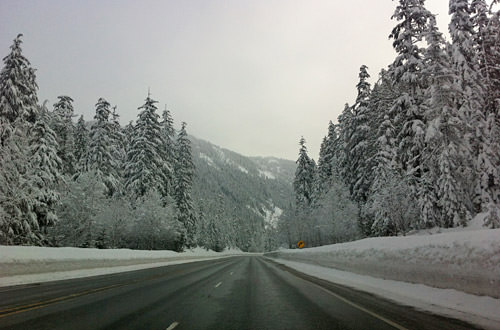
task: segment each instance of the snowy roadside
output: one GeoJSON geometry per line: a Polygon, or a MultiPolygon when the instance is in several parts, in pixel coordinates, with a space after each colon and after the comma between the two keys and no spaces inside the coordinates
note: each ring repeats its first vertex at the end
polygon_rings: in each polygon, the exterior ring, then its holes
{"type": "Polygon", "coordinates": [[[306,274],[375,294],[390,299],[399,303],[435,313],[468,321],[487,328],[500,329],[500,229],[483,229],[483,215],[479,215],[465,228],[423,230],[404,237],[383,237],[369,238],[351,242],[304,249],[284,249],[264,254],[269,258],[306,274]]]}
{"type": "Polygon", "coordinates": [[[416,235],[404,237],[385,237],[369,238],[352,242],[299,250],[280,250],[265,254],[265,256],[330,268],[373,277],[426,285],[433,287],[445,289],[452,289],[476,295],[482,295],[500,298],[500,229],[481,229],[464,231],[437,233],[429,235],[416,235]]]}
{"type": "Polygon", "coordinates": [[[377,278],[304,263],[272,258],[272,260],[306,274],[322,279],[374,294],[393,301],[397,303],[433,313],[466,321],[480,326],[486,329],[500,329],[500,299],[484,296],[480,296],[469,294],[452,289],[439,289],[424,285],[377,278]]]}
{"type": "Polygon", "coordinates": [[[0,246],[0,287],[13,285],[26,284],[91,276],[109,274],[127,271],[156,267],[221,258],[245,254],[239,250],[230,250],[219,253],[198,248],[180,253],[172,251],[152,251],[121,249],[108,249],[56,248],[17,246],[0,246]]]}

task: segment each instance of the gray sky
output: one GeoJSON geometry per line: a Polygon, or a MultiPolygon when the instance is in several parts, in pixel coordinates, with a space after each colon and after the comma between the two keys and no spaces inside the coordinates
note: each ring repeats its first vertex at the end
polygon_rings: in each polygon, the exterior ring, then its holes
{"type": "MultiPolygon", "coordinates": [[[[395,22],[390,19],[396,5],[396,1],[384,0],[225,0],[132,1],[56,0],[37,1],[15,0],[0,0],[0,57],[7,55],[12,41],[19,32],[24,34],[23,51],[36,69],[40,100],[48,99],[51,106],[59,95],[70,95],[75,101],[75,111],[90,120],[95,112],[94,105],[99,97],[105,97],[112,105],[117,105],[122,125],[135,119],[150,86],[153,98],[159,101],[160,111],[168,104],[178,128],[180,121],[188,122],[188,133],[237,152],[251,156],[274,156],[295,160],[298,154],[298,141],[302,135],[306,138],[310,155],[316,159],[321,141],[327,130],[328,120],[335,121],[346,102],[352,103],[355,97],[358,71],[361,64],[367,65],[374,82],[380,69],[391,63],[395,56],[388,36],[395,22]]],[[[427,0],[427,8],[437,15],[441,31],[448,30],[447,0],[427,0]]]]}

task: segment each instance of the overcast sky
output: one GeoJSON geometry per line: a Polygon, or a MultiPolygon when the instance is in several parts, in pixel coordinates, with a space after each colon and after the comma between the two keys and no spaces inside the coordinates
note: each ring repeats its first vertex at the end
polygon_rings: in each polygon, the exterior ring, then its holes
{"type": "MultiPolygon", "coordinates": [[[[102,96],[118,108],[122,125],[135,119],[150,86],[152,97],[158,101],[160,110],[167,104],[179,128],[181,120],[188,122],[188,133],[248,156],[274,156],[293,160],[297,159],[299,138],[304,135],[311,156],[317,159],[320,143],[327,130],[328,120],[335,121],[346,102],[352,103],[356,94],[357,75],[361,64],[366,64],[374,82],[380,70],[392,62],[395,56],[388,36],[395,22],[390,19],[396,5],[394,0],[267,0],[227,1],[198,0],[159,1],[50,0],[44,1],[0,0],[0,57],[7,55],[12,41],[19,32],[24,34],[23,51],[37,71],[40,101],[48,99],[51,106],[59,95],[69,95],[74,99],[75,112],[89,120],[95,115],[95,102],[102,96]]],[[[427,8],[437,15],[440,28],[445,32],[449,20],[447,0],[427,0],[427,8]]]]}

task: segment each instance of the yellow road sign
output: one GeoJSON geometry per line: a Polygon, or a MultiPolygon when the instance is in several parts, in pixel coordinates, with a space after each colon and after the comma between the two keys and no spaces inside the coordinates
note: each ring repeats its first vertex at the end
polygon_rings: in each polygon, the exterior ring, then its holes
{"type": "Polygon", "coordinates": [[[301,249],[305,246],[305,243],[301,240],[297,243],[297,247],[301,249]]]}

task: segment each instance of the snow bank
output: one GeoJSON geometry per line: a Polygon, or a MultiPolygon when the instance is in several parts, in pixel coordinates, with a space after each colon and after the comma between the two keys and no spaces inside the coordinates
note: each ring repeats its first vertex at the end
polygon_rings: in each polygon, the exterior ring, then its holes
{"type": "Polygon", "coordinates": [[[121,249],[87,249],[66,247],[62,248],[35,247],[25,246],[0,246],[0,286],[31,283],[112,273],[189,262],[239,255],[244,253],[239,250],[229,250],[219,253],[198,248],[179,253],[172,251],[152,251],[121,249]]]}
{"type": "Polygon", "coordinates": [[[421,284],[436,288],[453,289],[472,294],[500,298],[500,229],[483,229],[454,232],[448,232],[425,235],[418,235],[402,237],[386,237],[370,238],[352,242],[300,250],[281,250],[265,254],[266,256],[305,263],[385,279],[421,284]]]}
{"type": "Polygon", "coordinates": [[[377,278],[308,264],[277,259],[276,261],[301,272],[315,277],[375,294],[403,305],[412,306],[418,309],[470,322],[488,329],[500,329],[500,300],[490,297],[472,295],[452,289],[438,289],[420,284],[415,284],[377,278]]]}

